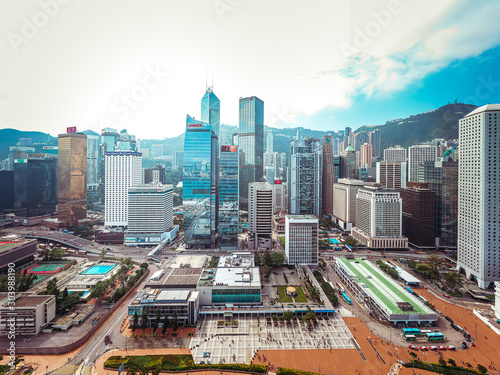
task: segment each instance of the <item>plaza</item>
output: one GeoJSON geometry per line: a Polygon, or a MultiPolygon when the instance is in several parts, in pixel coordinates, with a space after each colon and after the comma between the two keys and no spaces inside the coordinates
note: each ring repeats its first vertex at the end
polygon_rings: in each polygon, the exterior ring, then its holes
{"type": "Polygon", "coordinates": [[[258,350],[283,350],[306,349],[355,349],[354,338],[341,316],[329,316],[327,317],[317,317],[317,324],[310,327],[299,318],[294,317],[289,324],[281,321],[274,322],[271,318],[258,317],[240,317],[234,324],[222,324],[220,319],[213,317],[199,318],[196,337],[191,340],[190,347],[195,362],[216,363],[243,363],[250,364],[258,350]]]}

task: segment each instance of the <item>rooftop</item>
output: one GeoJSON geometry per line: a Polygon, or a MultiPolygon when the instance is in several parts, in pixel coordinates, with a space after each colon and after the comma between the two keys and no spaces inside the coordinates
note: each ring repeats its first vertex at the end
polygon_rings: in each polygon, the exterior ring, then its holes
{"type": "Polygon", "coordinates": [[[392,314],[397,314],[401,315],[408,314],[436,314],[422,302],[414,296],[405,291],[399,284],[389,278],[371,262],[357,258],[353,259],[337,258],[337,260],[350,274],[356,282],[364,287],[365,292],[378,302],[381,307],[387,310],[392,314]],[[413,306],[413,310],[408,311],[400,309],[397,304],[405,301],[413,306]]]}
{"type": "Polygon", "coordinates": [[[488,104],[475,109],[464,117],[467,117],[479,114],[479,113],[491,111],[500,111],[500,104],[488,104]]]}
{"type": "Polygon", "coordinates": [[[214,285],[234,286],[243,287],[260,287],[260,276],[258,267],[244,268],[238,267],[240,268],[217,268],[214,281],[214,285]]]}
{"type": "MultiPolygon", "coordinates": [[[[24,307],[35,307],[40,304],[47,302],[49,300],[55,297],[51,295],[22,295],[15,300],[15,308],[24,307]]],[[[8,297],[7,293],[0,293],[0,307],[4,307],[5,303],[8,302],[8,297]]]]}
{"type": "Polygon", "coordinates": [[[318,220],[318,218],[316,216],[312,215],[287,215],[286,217],[290,222],[294,222],[309,221],[313,220],[317,222],[318,220]]]}

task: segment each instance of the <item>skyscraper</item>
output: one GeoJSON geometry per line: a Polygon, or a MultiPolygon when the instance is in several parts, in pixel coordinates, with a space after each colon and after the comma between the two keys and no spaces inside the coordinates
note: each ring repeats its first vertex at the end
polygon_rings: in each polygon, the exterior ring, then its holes
{"type": "Polygon", "coordinates": [[[58,138],[58,216],[59,220],[65,222],[68,227],[77,226],[79,220],[85,219],[87,214],[87,135],[80,133],[71,132],[73,133],[60,134],[58,138]]]}
{"type": "Polygon", "coordinates": [[[119,135],[116,129],[108,128],[104,128],[101,133],[102,139],[102,144],[105,145],[105,151],[114,151],[116,146],[116,143],[119,137],[119,135]]]}
{"type": "Polygon", "coordinates": [[[184,217],[185,243],[189,248],[212,248],[216,246],[217,236],[218,216],[219,184],[217,151],[218,139],[210,124],[195,119],[187,115],[184,147],[183,170],[183,195],[184,217]]]}
{"type": "Polygon", "coordinates": [[[251,236],[249,236],[249,249],[253,249],[255,247],[250,244],[250,237],[254,237],[253,240],[257,248],[260,241],[265,241],[272,246],[272,241],[271,237],[272,233],[273,207],[273,185],[263,182],[254,182],[249,184],[249,188],[248,207],[249,205],[248,216],[249,232],[251,236]]]}
{"type": "Polygon", "coordinates": [[[252,182],[257,182],[261,181],[263,177],[264,125],[264,102],[258,98],[254,96],[239,99],[239,128],[238,143],[240,154],[240,175],[239,184],[241,209],[248,210],[248,184],[252,182]]]}
{"type": "Polygon", "coordinates": [[[437,156],[437,150],[436,146],[430,145],[414,145],[409,147],[408,156],[409,171],[408,174],[408,181],[419,182],[418,171],[420,164],[426,161],[435,161],[437,156]]]}
{"type": "Polygon", "coordinates": [[[98,167],[99,151],[99,137],[95,135],[87,135],[87,193],[94,192],[92,193],[97,194],[99,183],[99,171],[98,167]]]}
{"type": "Polygon", "coordinates": [[[319,227],[318,218],[312,215],[287,215],[285,218],[285,253],[288,260],[288,264],[309,264],[314,265],[318,264],[318,229],[319,227]]]}
{"type": "Polygon", "coordinates": [[[352,132],[352,128],[350,127],[345,127],[344,135],[343,140],[343,142],[345,142],[346,148],[349,143],[349,138],[352,132]]]}
{"type": "Polygon", "coordinates": [[[368,133],[364,131],[361,131],[354,135],[354,145],[352,145],[356,152],[361,151],[361,146],[366,143],[369,143],[369,135],[368,133]]]}
{"type": "Polygon", "coordinates": [[[104,224],[108,227],[127,227],[128,223],[128,188],[132,186],[139,186],[142,182],[142,154],[132,151],[114,151],[105,153],[105,215],[104,224]]]}
{"type": "Polygon", "coordinates": [[[322,215],[332,215],[333,211],[333,189],[335,181],[332,139],[331,135],[323,135],[322,154],[323,162],[322,169],[323,167],[322,176],[322,215]]]}
{"type": "Polygon", "coordinates": [[[493,281],[498,281],[500,276],[500,235],[498,229],[500,221],[500,183],[498,163],[500,159],[500,149],[497,144],[500,136],[500,104],[488,104],[472,111],[459,121],[459,135],[460,153],[459,157],[458,216],[458,256],[457,267],[464,270],[468,278],[476,278],[479,288],[487,288],[493,285],[493,281]]]}
{"type": "Polygon", "coordinates": [[[356,179],[356,153],[350,144],[345,150],[341,152],[340,156],[341,160],[341,177],[349,179],[356,179]]]}
{"type": "Polygon", "coordinates": [[[404,148],[400,146],[394,146],[396,147],[391,147],[384,150],[384,161],[389,162],[406,162],[407,158],[407,150],[404,148]]]}
{"type": "Polygon", "coordinates": [[[238,250],[238,245],[239,209],[239,195],[238,182],[239,154],[236,146],[230,145],[222,145],[220,149],[219,170],[219,246],[225,250],[238,250]]]}
{"type": "Polygon", "coordinates": [[[372,146],[373,157],[376,158],[380,158],[381,156],[381,133],[379,129],[376,129],[369,133],[369,142],[372,146]]]}
{"type": "Polygon", "coordinates": [[[290,168],[289,173],[288,186],[290,214],[295,215],[314,215],[318,218],[321,214],[322,208],[322,155],[321,146],[318,139],[305,137],[302,142],[296,141],[291,142],[290,168]]]}
{"type": "Polygon", "coordinates": [[[211,125],[211,129],[215,134],[218,139],[220,138],[219,130],[220,122],[220,101],[214,93],[212,87],[207,87],[204,95],[201,101],[201,121],[205,122],[211,125]]]}
{"type": "Polygon", "coordinates": [[[372,145],[368,143],[364,143],[361,147],[360,154],[360,166],[362,167],[371,168],[372,166],[372,145]]]}
{"type": "Polygon", "coordinates": [[[146,184],[154,183],[155,184],[164,184],[165,182],[165,169],[162,165],[158,164],[157,164],[152,168],[144,168],[143,171],[143,183],[146,184]]]}
{"type": "Polygon", "coordinates": [[[183,162],[183,151],[173,151],[172,154],[172,169],[175,170],[182,170],[183,162]]]}
{"type": "Polygon", "coordinates": [[[385,161],[376,163],[376,182],[387,188],[392,189],[400,189],[406,187],[406,162],[392,162],[385,161]]]}
{"type": "Polygon", "coordinates": [[[273,153],[273,135],[271,131],[268,131],[266,135],[266,152],[269,153],[273,153]]]}
{"type": "Polygon", "coordinates": [[[356,224],[356,198],[358,190],[364,185],[363,181],[358,180],[338,179],[338,182],[334,186],[334,209],[333,214],[335,223],[342,227],[345,230],[351,230],[356,224]]]}

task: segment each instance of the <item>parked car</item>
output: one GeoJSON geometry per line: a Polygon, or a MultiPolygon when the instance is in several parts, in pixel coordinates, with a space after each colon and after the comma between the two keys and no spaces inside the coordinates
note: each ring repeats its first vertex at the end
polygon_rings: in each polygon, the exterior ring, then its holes
{"type": "Polygon", "coordinates": [[[429,349],[425,346],[421,346],[420,349],[420,350],[424,351],[427,351],[429,349]]]}

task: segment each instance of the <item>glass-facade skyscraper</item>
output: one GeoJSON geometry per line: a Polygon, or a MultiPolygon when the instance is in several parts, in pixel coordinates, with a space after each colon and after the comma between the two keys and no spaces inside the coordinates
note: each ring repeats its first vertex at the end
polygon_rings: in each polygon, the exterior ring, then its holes
{"type": "Polygon", "coordinates": [[[238,245],[239,209],[239,198],[238,179],[239,155],[237,146],[231,145],[222,145],[220,149],[219,168],[219,246],[225,250],[238,250],[238,245]]]}
{"type": "Polygon", "coordinates": [[[183,162],[183,194],[184,218],[185,244],[190,248],[211,248],[216,247],[218,219],[218,160],[217,155],[218,139],[210,124],[205,122],[196,120],[188,115],[186,122],[183,162]]]}
{"type": "Polygon", "coordinates": [[[220,101],[214,93],[211,87],[207,87],[206,92],[203,97],[201,103],[201,121],[205,122],[211,125],[213,131],[218,138],[220,137],[219,133],[220,119],[220,101]]]}
{"type": "Polygon", "coordinates": [[[263,175],[264,132],[264,102],[258,98],[254,96],[239,99],[239,128],[238,143],[240,154],[239,193],[241,209],[248,210],[248,187],[249,183],[262,181],[263,175]]]}

